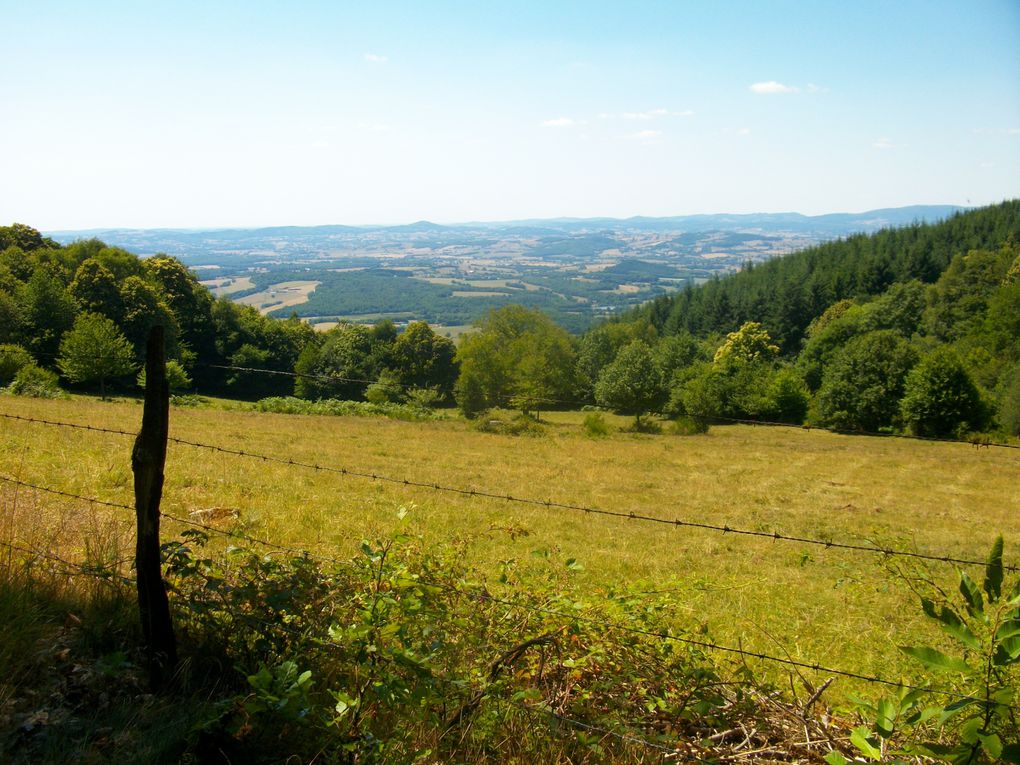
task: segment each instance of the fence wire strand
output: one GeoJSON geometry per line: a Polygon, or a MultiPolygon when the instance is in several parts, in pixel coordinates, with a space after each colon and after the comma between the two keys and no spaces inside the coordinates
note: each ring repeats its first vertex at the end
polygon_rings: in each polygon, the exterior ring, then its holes
{"type": "MultiPolygon", "coordinates": [[[[681,528],[691,528],[737,536],[752,537],[832,549],[846,550],[890,557],[908,558],[948,564],[985,567],[986,561],[883,547],[784,534],[777,531],[762,531],[680,518],[665,518],[638,511],[620,511],[551,500],[523,497],[480,489],[455,487],[433,482],[421,481],[309,462],[216,445],[171,436],[167,439],[175,444],[304,469],[457,495],[482,498],[553,509],[681,528]]],[[[2,417],[51,426],[75,428],[129,436],[136,435],[127,431],[0,413],[2,417]]],[[[1005,563],[1003,569],[1012,572],[1020,571],[1020,566],[1005,563]]]]}
{"type": "MultiPolygon", "coordinates": [[[[919,691],[963,701],[982,702],[987,700],[953,691],[906,683],[881,677],[763,653],[720,644],[710,641],[678,636],[665,631],[655,631],[620,624],[539,606],[525,604],[492,595],[483,588],[473,592],[438,581],[422,578],[420,583],[444,590],[456,597],[480,603],[493,603],[543,616],[553,616],[605,630],[651,638],[792,667],[841,676],[868,683],[919,691]]],[[[205,529],[214,534],[238,539],[310,559],[335,565],[350,566],[352,562],[306,550],[279,545],[242,533],[222,529],[169,515],[163,514],[166,518],[205,529]]],[[[91,503],[92,498],[50,489],[0,475],[2,481],[91,503]]],[[[1020,707],[1009,707],[1019,712],[1020,707]]],[[[104,503],[116,507],[116,503],[104,503]]],[[[129,509],[125,504],[119,506],[129,509]]]]}

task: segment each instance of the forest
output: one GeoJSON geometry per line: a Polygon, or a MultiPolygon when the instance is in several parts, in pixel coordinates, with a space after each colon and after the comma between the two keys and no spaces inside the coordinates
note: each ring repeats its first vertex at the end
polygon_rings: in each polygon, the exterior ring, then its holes
{"type": "Polygon", "coordinates": [[[60,387],[133,389],[147,330],[156,323],[166,326],[177,389],[250,400],[272,397],[410,402],[423,406],[456,404],[470,418],[492,408],[516,408],[532,416],[546,409],[597,407],[634,416],[636,428],[656,427],[647,415],[698,421],[753,420],[815,425],[855,432],[902,432],[941,437],[981,433],[1020,434],[1020,200],[958,214],[938,224],[917,224],[839,239],[662,296],[577,337],[534,307],[511,304],[492,309],[458,348],[420,321],[401,329],[388,320],[369,325],[345,323],[321,334],[295,316],[278,320],[211,294],[180,261],[165,254],[143,259],[93,238],[61,245],[22,223],[0,228],[0,385],[17,394],[58,395],[60,387]],[[273,377],[250,369],[284,372],[273,377]]]}

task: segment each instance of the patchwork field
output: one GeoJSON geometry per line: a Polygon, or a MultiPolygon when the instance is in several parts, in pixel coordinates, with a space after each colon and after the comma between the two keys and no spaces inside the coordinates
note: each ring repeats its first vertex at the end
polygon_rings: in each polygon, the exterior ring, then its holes
{"type": "Polygon", "coordinates": [[[262,291],[239,298],[237,302],[246,305],[254,306],[264,315],[276,310],[300,305],[308,302],[309,296],[321,282],[315,281],[288,281],[274,284],[262,291]]]}
{"type": "MultiPolygon", "coordinates": [[[[479,433],[457,418],[421,423],[376,419],[273,415],[248,411],[239,404],[229,408],[172,409],[170,435],[212,445],[398,479],[755,530],[844,542],[876,544],[957,557],[982,559],[996,532],[1005,534],[1009,562],[1020,534],[1015,491],[1020,482],[1020,458],[1015,450],[838,435],[790,428],[720,427],[700,436],[641,435],[619,432],[600,440],[584,436],[581,413],[549,413],[541,437],[513,437],[479,433]]],[[[292,546],[335,555],[353,554],[363,539],[384,538],[408,527],[435,545],[455,546],[497,590],[500,573],[511,569],[523,578],[542,577],[575,559],[570,580],[579,592],[680,593],[674,622],[687,630],[705,630],[719,642],[866,673],[915,679],[921,673],[896,647],[919,643],[939,645],[939,634],[923,619],[915,599],[878,555],[724,534],[456,494],[307,469],[170,444],[163,510],[178,515],[216,508],[217,523],[292,546]],[[397,521],[403,507],[409,520],[397,521]]],[[[131,438],[4,419],[0,431],[0,474],[68,492],[126,504],[132,503],[131,438]]],[[[88,545],[102,545],[124,558],[132,553],[132,520],[115,511],[0,484],[0,503],[4,510],[0,537],[79,559],[88,545]]],[[[135,431],[142,415],[138,402],[41,401],[0,398],[0,412],[135,431]]],[[[953,569],[934,563],[932,569],[952,587],[953,569]]],[[[831,692],[840,698],[854,686],[841,678],[831,692]]],[[[164,537],[181,531],[169,522],[164,537]]]]}

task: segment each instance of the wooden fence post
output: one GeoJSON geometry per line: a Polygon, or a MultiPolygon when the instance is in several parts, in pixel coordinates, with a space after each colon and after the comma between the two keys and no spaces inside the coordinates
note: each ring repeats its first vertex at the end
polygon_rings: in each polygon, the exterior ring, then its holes
{"type": "Polygon", "coordinates": [[[162,578],[160,554],[160,508],[168,437],[169,395],[164,352],[164,331],[162,326],[153,326],[148,339],[146,357],[146,381],[142,425],[132,451],[137,528],[136,555],[137,590],[141,624],[152,690],[160,689],[177,663],[176,643],[165,586],[162,578]]]}

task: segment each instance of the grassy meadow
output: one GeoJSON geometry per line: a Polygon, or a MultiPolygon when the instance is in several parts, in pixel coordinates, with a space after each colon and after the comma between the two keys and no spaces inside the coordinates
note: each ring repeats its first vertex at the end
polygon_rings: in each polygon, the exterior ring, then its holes
{"type": "MultiPolygon", "coordinates": [[[[1020,452],[958,444],[847,436],[789,428],[725,426],[697,436],[651,435],[617,432],[599,440],[585,435],[581,412],[547,413],[544,435],[514,437],[477,432],[459,418],[425,422],[255,413],[220,401],[211,408],[172,408],[171,436],[298,461],[448,486],[852,543],[872,542],[941,555],[983,559],[995,534],[1005,535],[1007,560],[1015,563],[1020,530],[1015,488],[1020,485],[1020,452]]],[[[939,645],[938,632],[923,618],[915,598],[878,555],[722,534],[461,495],[288,466],[170,443],[163,510],[178,516],[217,507],[215,525],[336,557],[354,555],[361,542],[410,531],[436,546],[453,546],[497,592],[501,573],[523,584],[531,577],[555,577],[566,588],[589,594],[674,592],[677,627],[706,633],[717,642],[894,679],[919,680],[924,674],[896,649],[903,644],[939,645]]],[[[131,438],[4,419],[0,424],[0,474],[51,488],[132,505],[131,438]]],[[[126,574],[133,549],[133,519],[129,513],[0,484],[0,538],[73,559],[123,560],[126,574]]],[[[84,397],[52,401],[0,398],[0,412],[136,431],[142,408],[135,400],[104,402],[84,397]]],[[[850,691],[877,692],[840,678],[829,693],[835,701],[850,691]]],[[[953,568],[935,564],[931,569],[953,588],[953,568]]],[[[166,521],[162,536],[170,538],[182,529],[166,521]]],[[[761,663],[754,669],[774,676],[778,669],[761,663]]],[[[617,427],[629,420],[607,417],[617,427]]]]}

